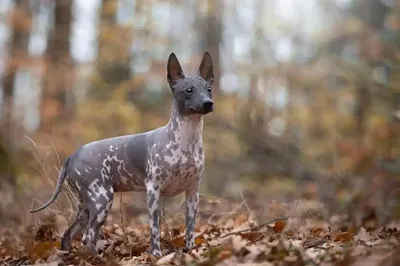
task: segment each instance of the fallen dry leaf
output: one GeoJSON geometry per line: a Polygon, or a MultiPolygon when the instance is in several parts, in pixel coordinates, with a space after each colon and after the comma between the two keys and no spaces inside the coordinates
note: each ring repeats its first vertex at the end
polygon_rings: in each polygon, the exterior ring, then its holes
{"type": "Polygon", "coordinates": [[[169,242],[175,246],[173,247],[180,248],[184,248],[185,246],[185,240],[184,236],[180,236],[170,240],[169,242]]]}
{"type": "Polygon", "coordinates": [[[334,237],[334,241],[336,242],[340,242],[345,243],[352,241],[354,238],[354,233],[352,232],[343,232],[338,234],[334,237]]]}
{"type": "Polygon", "coordinates": [[[35,261],[39,259],[47,259],[54,250],[56,248],[60,248],[60,241],[47,241],[43,242],[29,242],[25,247],[28,256],[31,261],[35,261]]]}
{"type": "Polygon", "coordinates": [[[399,246],[399,227],[393,226],[379,230],[367,232],[364,228],[357,228],[358,232],[341,218],[313,222],[308,218],[299,218],[288,221],[279,218],[257,226],[253,226],[247,215],[241,214],[235,216],[221,217],[210,223],[208,219],[199,220],[197,224],[198,234],[195,239],[195,248],[186,253],[182,250],[185,246],[185,230],[180,220],[162,227],[161,249],[164,255],[160,258],[156,258],[148,253],[149,247],[149,233],[146,226],[124,227],[114,224],[109,225],[104,231],[104,239],[98,241],[98,245],[105,249],[98,257],[86,252],[78,238],[74,240],[69,253],[56,252],[60,245],[60,233],[56,231],[54,226],[41,226],[36,234],[32,234],[32,229],[26,234],[22,235],[15,239],[15,234],[0,234],[0,265],[23,265],[43,262],[56,264],[93,266],[98,265],[141,265],[145,264],[160,265],[256,265],[318,265],[333,262],[337,265],[350,265],[355,261],[365,260],[370,255],[374,262],[383,263],[392,258],[375,256],[381,254],[389,254],[399,246]],[[346,244],[345,250],[342,243],[346,244]]]}
{"type": "Polygon", "coordinates": [[[218,253],[218,261],[220,262],[231,257],[232,255],[232,251],[228,250],[222,250],[222,251],[218,253]]]}
{"type": "Polygon", "coordinates": [[[318,237],[313,237],[306,239],[302,244],[303,248],[305,248],[306,249],[320,246],[327,242],[327,239],[318,237]]]}
{"type": "Polygon", "coordinates": [[[206,243],[206,239],[205,239],[204,235],[200,235],[196,237],[195,240],[195,245],[200,245],[206,243]]]}
{"type": "Polygon", "coordinates": [[[38,229],[38,230],[35,237],[35,241],[45,242],[48,241],[55,241],[54,232],[55,231],[54,224],[42,224],[38,229]]]}
{"type": "Polygon", "coordinates": [[[321,227],[318,227],[310,229],[311,234],[314,236],[319,236],[320,234],[321,232],[322,234],[323,229],[321,227]]]}
{"type": "Polygon", "coordinates": [[[242,238],[247,240],[251,242],[252,243],[256,242],[262,239],[264,235],[262,232],[257,232],[258,231],[254,232],[244,232],[239,234],[242,238]]]}
{"type": "Polygon", "coordinates": [[[277,233],[279,233],[283,231],[286,226],[286,222],[282,220],[278,220],[280,221],[276,221],[273,227],[274,231],[277,233]]]}
{"type": "Polygon", "coordinates": [[[175,252],[169,254],[164,256],[157,260],[155,264],[158,265],[163,265],[171,263],[174,258],[176,254],[175,252]]]}
{"type": "Polygon", "coordinates": [[[246,215],[239,215],[234,218],[234,223],[236,227],[238,227],[244,223],[248,221],[248,216],[246,215]]]}

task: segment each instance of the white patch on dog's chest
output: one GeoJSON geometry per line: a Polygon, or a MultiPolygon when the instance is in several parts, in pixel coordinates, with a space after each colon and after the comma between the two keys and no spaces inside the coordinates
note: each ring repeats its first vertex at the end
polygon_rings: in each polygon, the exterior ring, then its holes
{"type": "Polygon", "coordinates": [[[193,118],[178,119],[172,120],[165,128],[163,133],[166,138],[161,137],[155,140],[149,151],[149,155],[148,164],[146,169],[150,176],[152,182],[154,182],[155,186],[160,187],[162,196],[173,196],[189,189],[197,188],[203,173],[204,165],[204,155],[202,145],[202,121],[201,117],[191,117],[193,118]]]}
{"type": "Polygon", "coordinates": [[[201,158],[196,154],[193,155],[185,156],[180,157],[176,162],[171,165],[170,169],[167,169],[168,173],[169,172],[174,174],[169,178],[173,179],[176,179],[181,178],[187,175],[193,175],[198,173],[198,171],[203,164],[203,162],[201,158]]]}
{"type": "Polygon", "coordinates": [[[176,154],[165,164],[169,166],[162,170],[165,174],[165,179],[161,191],[162,194],[168,196],[172,196],[180,193],[184,191],[189,187],[197,184],[202,176],[202,172],[204,167],[204,155],[197,152],[200,149],[196,148],[196,152],[186,154],[178,149],[176,154]]]}

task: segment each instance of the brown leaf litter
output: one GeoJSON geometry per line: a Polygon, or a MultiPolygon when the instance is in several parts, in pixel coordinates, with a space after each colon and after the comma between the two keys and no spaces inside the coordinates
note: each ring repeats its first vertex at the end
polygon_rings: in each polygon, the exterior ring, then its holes
{"type": "Polygon", "coordinates": [[[123,228],[118,224],[107,225],[103,230],[104,239],[97,242],[102,251],[98,256],[86,252],[80,241],[80,236],[73,241],[70,252],[63,252],[59,251],[61,235],[53,222],[30,228],[19,234],[14,234],[9,230],[0,228],[0,265],[9,265],[141,265],[145,264],[160,265],[282,265],[398,265],[400,232],[397,224],[394,220],[391,227],[381,227],[374,230],[370,227],[350,228],[344,225],[344,218],[332,218],[325,222],[322,218],[292,217],[283,217],[258,223],[253,220],[250,214],[241,213],[218,219],[198,219],[196,230],[195,247],[190,251],[184,254],[185,240],[185,226],[180,222],[172,221],[162,224],[162,235],[161,243],[163,255],[160,259],[147,254],[149,230],[147,225],[131,227],[127,225],[123,228]]]}

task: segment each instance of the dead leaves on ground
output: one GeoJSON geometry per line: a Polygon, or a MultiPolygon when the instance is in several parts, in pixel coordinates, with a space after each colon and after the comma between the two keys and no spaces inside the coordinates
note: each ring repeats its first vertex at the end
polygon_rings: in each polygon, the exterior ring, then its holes
{"type": "Polygon", "coordinates": [[[48,241],[42,242],[28,241],[25,246],[26,253],[29,260],[34,262],[42,258],[46,258],[50,256],[52,252],[55,252],[57,248],[58,250],[60,247],[60,241],[48,241]]]}
{"type": "Polygon", "coordinates": [[[278,233],[282,232],[286,225],[286,222],[283,220],[277,220],[273,225],[272,227],[274,231],[274,232],[278,233]]]}
{"type": "Polygon", "coordinates": [[[69,253],[63,253],[58,250],[60,246],[60,237],[54,225],[50,224],[42,225],[28,233],[17,236],[3,232],[0,236],[0,261],[2,265],[22,265],[40,263],[48,263],[74,265],[136,265],[145,263],[159,265],[234,265],[242,263],[261,263],[265,265],[287,265],[324,264],[357,265],[361,260],[367,265],[384,265],[380,263],[396,259],[395,255],[400,239],[400,232],[397,227],[383,228],[373,231],[363,228],[347,228],[340,225],[321,221],[311,222],[303,218],[278,219],[271,222],[257,224],[246,215],[241,214],[229,219],[212,223],[198,223],[196,230],[195,247],[187,253],[183,252],[185,245],[185,234],[184,225],[173,227],[163,226],[161,244],[164,257],[156,258],[147,253],[149,232],[147,224],[140,228],[131,228],[127,226],[124,230],[117,224],[107,226],[103,231],[105,239],[97,241],[104,251],[99,255],[94,255],[86,252],[79,240],[79,236],[73,243],[69,253]]]}

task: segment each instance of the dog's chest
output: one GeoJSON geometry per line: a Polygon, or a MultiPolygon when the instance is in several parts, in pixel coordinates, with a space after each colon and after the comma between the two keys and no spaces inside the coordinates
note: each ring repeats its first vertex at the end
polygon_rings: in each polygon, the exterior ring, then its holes
{"type": "Polygon", "coordinates": [[[204,167],[204,157],[202,145],[198,144],[192,144],[186,149],[182,149],[175,143],[170,143],[160,152],[156,152],[150,162],[151,166],[150,166],[152,174],[157,184],[161,185],[161,193],[165,196],[173,196],[184,191],[189,187],[197,185],[201,178],[204,167]]]}

